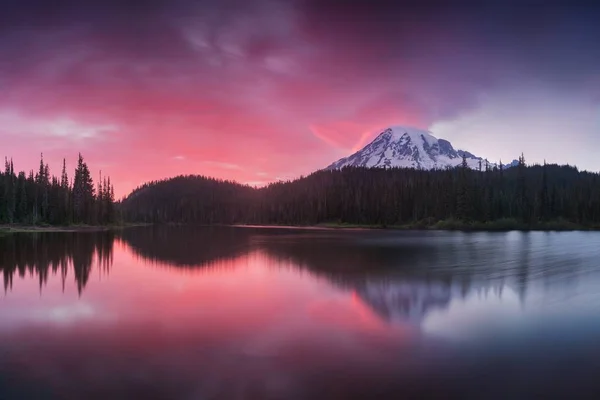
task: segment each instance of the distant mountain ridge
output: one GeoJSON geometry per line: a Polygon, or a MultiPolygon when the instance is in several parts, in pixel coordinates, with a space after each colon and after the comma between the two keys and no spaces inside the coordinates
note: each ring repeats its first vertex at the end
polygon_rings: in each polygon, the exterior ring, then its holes
{"type": "MultiPolygon", "coordinates": [[[[485,169],[486,160],[467,151],[455,149],[449,141],[434,137],[431,132],[412,127],[394,126],[385,129],[370,143],[355,153],[339,160],[328,166],[326,170],[340,169],[347,166],[364,167],[400,167],[430,170],[455,167],[461,164],[464,156],[470,168],[475,169],[485,169]]],[[[511,167],[517,165],[519,161],[515,160],[504,167],[511,167]]],[[[492,168],[498,164],[488,162],[492,168]]]]}

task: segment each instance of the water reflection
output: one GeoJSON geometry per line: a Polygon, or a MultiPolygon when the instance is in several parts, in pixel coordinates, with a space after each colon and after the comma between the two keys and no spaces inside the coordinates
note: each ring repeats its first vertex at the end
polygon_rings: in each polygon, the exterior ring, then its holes
{"type": "Polygon", "coordinates": [[[84,291],[94,268],[100,277],[109,274],[113,260],[114,241],[125,243],[130,251],[145,262],[197,271],[218,266],[256,252],[266,257],[265,265],[292,268],[325,279],[331,284],[353,293],[381,317],[390,322],[423,321],[430,311],[446,309],[452,300],[465,299],[472,295],[501,298],[508,292],[516,294],[522,306],[527,305],[529,284],[537,285],[539,290],[529,300],[539,301],[540,292],[549,294],[544,301],[551,301],[576,295],[578,285],[587,274],[596,276],[600,250],[593,245],[599,240],[590,234],[591,242],[584,240],[586,233],[565,234],[531,233],[479,233],[475,234],[432,232],[421,233],[360,231],[356,232],[310,231],[283,229],[242,229],[211,227],[165,226],[129,229],[117,232],[38,234],[17,234],[0,238],[0,267],[2,271],[5,291],[11,290],[16,275],[25,280],[28,274],[37,278],[41,291],[48,280],[49,274],[60,275],[63,291],[70,270],[73,274],[79,295],[84,291]]]}
{"type": "Polygon", "coordinates": [[[376,312],[388,321],[415,322],[424,320],[430,311],[446,309],[453,300],[464,300],[472,296],[502,299],[506,294],[516,295],[522,307],[528,302],[551,302],[577,292],[579,284],[592,275],[597,279],[600,253],[598,235],[582,233],[567,234],[529,233],[453,233],[439,232],[417,233],[362,232],[352,233],[265,235],[254,236],[254,242],[279,262],[286,261],[315,275],[324,277],[331,283],[353,291],[376,312]],[[536,286],[534,293],[528,297],[529,286],[536,286]]]}
{"type": "Polygon", "coordinates": [[[35,276],[39,281],[40,291],[47,282],[50,274],[55,275],[60,275],[64,292],[65,285],[69,269],[73,274],[78,291],[81,295],[89,280],[93,264],[107,275],[112,264],[112,255],[114,239],[114,232],[97,232],[81,234],[64,232],[59,234],[52,233],[40,234],[15,234],[0,238],[0,268],[2,272],[5,292],[12,289],[15,274],[24,280],[26,275],[35,276]]]}
{"type": "Polygon", "coordinates": [[[570,393],[571,389],[598,389],[595,378],[600,369],[600,354],[595,344],[600,333],[600,235],[584,233],[525,233],[349,232],[172,227],[130,229],[118,233],[18,235],[0,238],[0,266],[7,291],[0,309],[0,398],[215,398],[219,399],[390,398],[422,396],[476,398],[486,397],[519,398],[570,393]],[[68,286],[74,278],[76,291],[68,286]]]}
{"type": "Polygon", "coordinates": [[[234,259],[249,251],[249,232],[243,229],[236,229],[219,227],[167,226],[154,226],[127,229],[120,232],[119,237],[126,242],[133,252],[147,261],[179,267],[198,268],[211,265],[218,261],[234,259]]]}

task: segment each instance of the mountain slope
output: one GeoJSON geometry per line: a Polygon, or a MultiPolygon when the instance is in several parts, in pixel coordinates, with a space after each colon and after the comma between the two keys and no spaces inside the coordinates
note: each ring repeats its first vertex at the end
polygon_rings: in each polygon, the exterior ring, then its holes
{"type": "MultiPolygon", "coordinates": [[[[373,141],[357,152],[345,158],[340,159],[326,168],[327,170],[338,169],[347,166],[376,167],[400,167],[430,170],[457,166],[461,164],[464,155],[469,166],[474,169],[485,168],[485,159],[476,156],[469,152],[461,150],[455,150],[450,142],[433,136],[430,132],[411,127],[395,126],[383,130],[373,141]]],[[[490,166],[496,166],[490,162],[490,166]]]]}

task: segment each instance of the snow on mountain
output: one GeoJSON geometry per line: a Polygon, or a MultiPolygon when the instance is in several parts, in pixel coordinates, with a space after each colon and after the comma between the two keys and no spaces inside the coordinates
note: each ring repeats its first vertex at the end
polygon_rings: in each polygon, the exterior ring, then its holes
{"type": "Polygon", "coordinates": [[[421,323],[433,312],[442,312],[448,309],[453,301],[458,300],[463,302],[469,296],[476,294],[480,296],[501,296],[503,284],[492,284],[488,282],[471,281],[467,286],[462,282],[411,280],[389,281],[378,281],[372,280],[357,288],[355,292],[360,299],[381,317],[388,322],[394,324],[411,323],[417,325],[421,323]]]}
{"type": "Polygon", "coordinates": [[[443,310],[448,307],[453,297],[459,296],[459,288],[440,282],[436,283],[416,282],[405,281],[407,282],[370,282],[356,291],[357,295],[371,307],[378,314],[386,320],[392,323],[400,323],[405,322],[420,323],[432,310],[443,310]]]}
{"type": "MultiPolygon", "coordinates": [[[[401,167],[431,170],[432,169],[443,169],[460,165],[464,155],[470,168],[477,169],[485,169],[485,159],[476,156],[469,152],[461,150],[455,150],[449,141],[435,138],[430,132],[412,127],[395,126],[384,129],[373,141],[357,152],[345,158],[340,159],[326,168],[327,170],[338,169],[347,166],[376,167],[401,167]]],[[[491,168],[497,164],[490,163],[491,168]]]]}

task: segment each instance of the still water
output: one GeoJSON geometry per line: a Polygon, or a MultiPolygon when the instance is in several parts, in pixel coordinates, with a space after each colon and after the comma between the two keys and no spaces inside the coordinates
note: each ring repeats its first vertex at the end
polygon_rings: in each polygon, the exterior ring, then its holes
{"type": "Polygon", "coordinates": [[[128,229],[120,232],[19,234],[0,237],[0,270],[4,286],[0,301],[0,399],[394,399],[420,396],[512,399],[542,397],[593,398],[600,394],[600,233],[586,232],[552,233],[491,233],[343,231],[242,228],[152,227],[128,229]]]}

